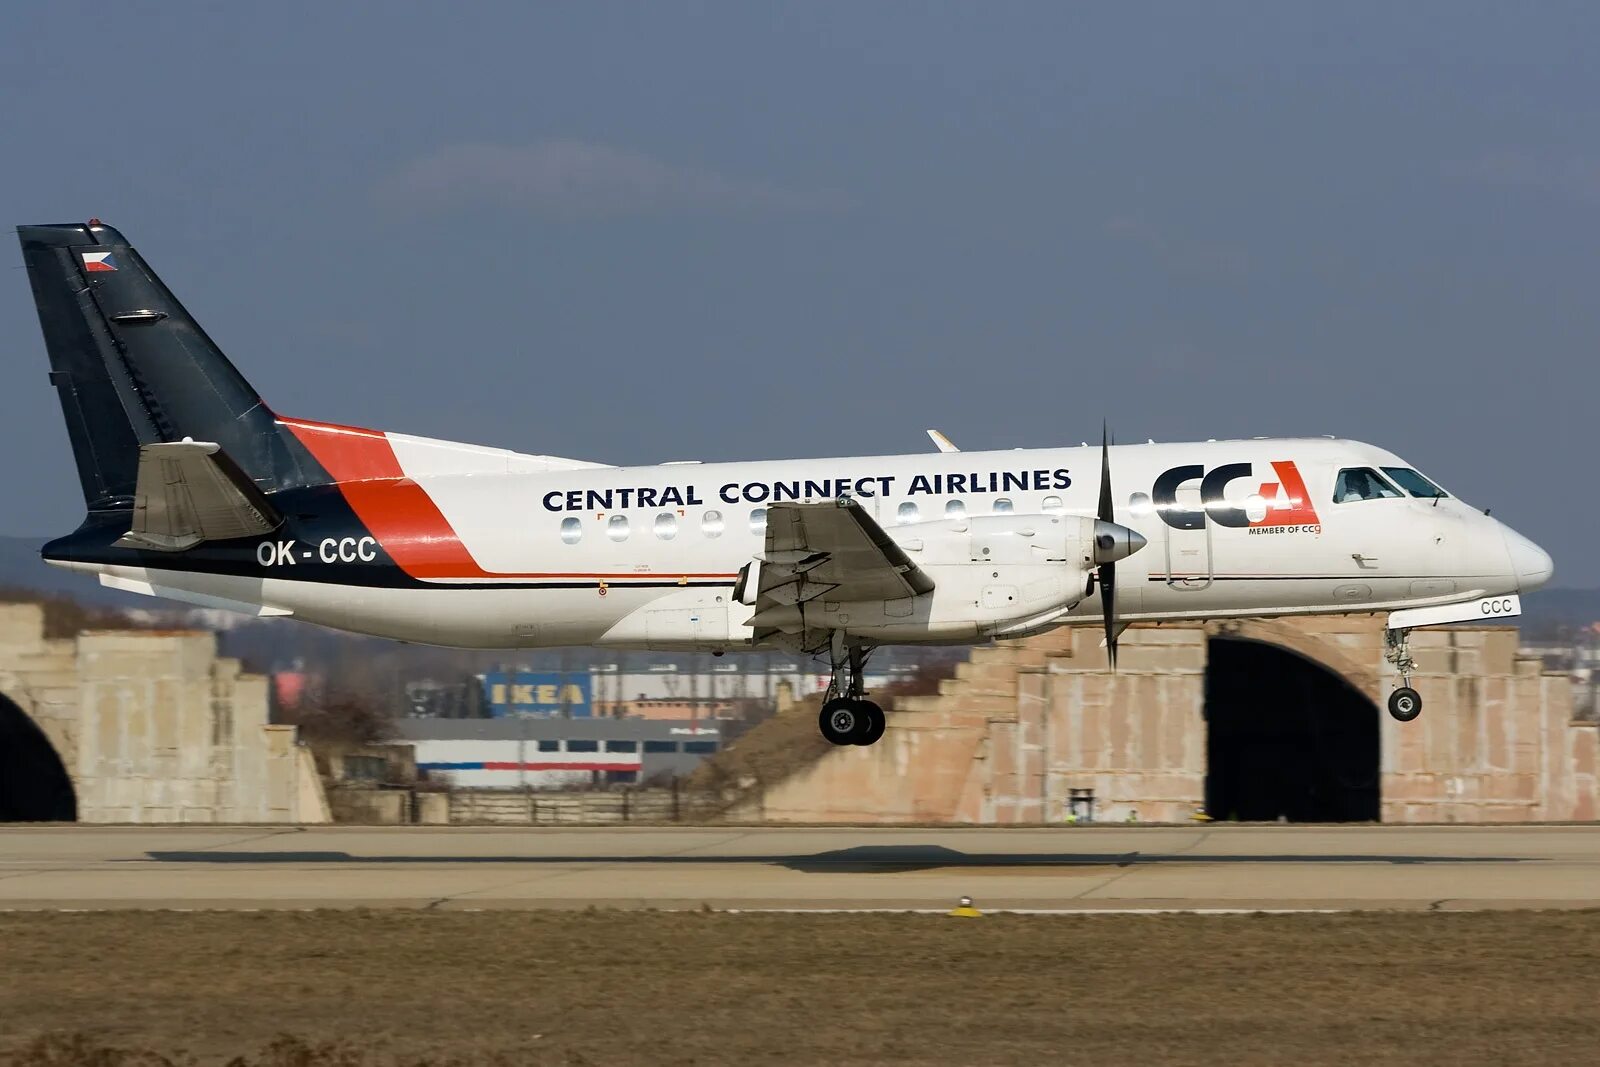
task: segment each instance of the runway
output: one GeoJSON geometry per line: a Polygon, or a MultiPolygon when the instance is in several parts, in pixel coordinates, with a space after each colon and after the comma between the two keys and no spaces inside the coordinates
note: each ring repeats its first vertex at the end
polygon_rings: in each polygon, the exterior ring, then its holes
{"type": "Polygon", "coordinates": [[[101,827],[0,828],[0,909],[256,909],[366,906],[449,910],[615,908],[779,910],[874,909],[945,910],[965,894],[986,910],[1058,911],[1582,908],[1600,906],[1600,826],[1486,827],[1323,827],[1261,826],[997,828],[835,828],[101,827]]]}

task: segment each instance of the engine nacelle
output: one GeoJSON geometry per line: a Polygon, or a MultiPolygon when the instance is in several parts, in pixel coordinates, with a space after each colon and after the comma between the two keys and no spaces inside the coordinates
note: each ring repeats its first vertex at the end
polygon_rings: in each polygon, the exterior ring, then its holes
{"type": "Polygon", "coordinates": [[[1003,514],[978,516],[896,528],[889,532],[936,583],[930,601],[926,626],[936,636],[996,635],[1020,625],[1037,627],[1065,614],[1086,595],[1088,573],[1095,565],[1095,519],[1063,514],[1003,514]]]}
{"type": "Polygon", "coordinates": [[[614,625],[597,643],[624,647],[721,649],[760,640],[786,642],[806,651],[825,647],[835,630],[870,644],[974,641],[987,637],[1023,636],[1056,626],[1088,593],[1090,571],[1139,550],[1145,540],[1134,530],[1090,517],[1061,514],[1002,514],[955,518],[894,527],[885,532],[934,583],[931,593],[872,601],[831,599],[826,592],[802,602],[773,604],[760,595],[761,561],[748,562],[730,591],[691,589],[653,600],[614,625]]]}

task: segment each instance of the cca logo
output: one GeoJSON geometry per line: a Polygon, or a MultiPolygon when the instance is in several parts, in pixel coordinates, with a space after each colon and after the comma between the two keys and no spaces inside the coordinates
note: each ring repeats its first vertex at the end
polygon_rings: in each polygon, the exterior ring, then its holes
{"type": "Polygon", "coordinates": [[[1512,603],[1508,597],[1503,599],[1492,599],[1481,601],[1480,609],[1483,615],[1515,614],[1512,603]]]}
{"type": "Polygon", "coordinates": [[[1220,526],[1236,528],[1316,524],[1320,522],[1294,461],[1273,461],[1271,465],[1278,481],[1259,484],[1252,489],[1267,504],[1264,518],[1252,521],[1243,508],[1226,503],[1227,488],[1234,482],[1254,477],[1253,464],[1248,462],[1224,464],[1208,471],[1200,464],[1184,465],[1169,469],[1156,478],[1152,488],[1152,500],[1164,522],[1175,529],[1194,530],[1203,528],[1208,520],[1220,526]],[[1178,503],[1178,490],[1187,483],[1199,481],[1201,508],[1186,507],[1178,503]]]}

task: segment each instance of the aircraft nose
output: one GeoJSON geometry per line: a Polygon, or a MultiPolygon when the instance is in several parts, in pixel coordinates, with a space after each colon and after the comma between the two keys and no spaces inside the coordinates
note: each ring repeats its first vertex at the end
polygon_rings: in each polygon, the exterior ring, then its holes
{"type": "Polygon", "coordinates": [[[1508,527],[1503,527],[1503,536],[1520,592],[1529,592],[1546,584],[1553,575],[1553,562],[1550,555],[1532,541],[1508,527]]]}

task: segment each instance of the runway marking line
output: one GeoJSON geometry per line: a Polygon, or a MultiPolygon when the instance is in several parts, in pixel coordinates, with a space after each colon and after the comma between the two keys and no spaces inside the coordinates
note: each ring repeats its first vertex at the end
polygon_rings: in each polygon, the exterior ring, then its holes
{"type": "MultiPolygon", "coordinates": [[[[1145,916],[1172,915],[1228,916],[1350,913],[1361,909],[1341,908],[1061,908],[1054,909],[1034,908],[983,908],[985,915],[1004,914],[1038,916],[1137,915],[1145,916]]],[[[948,915],[949,908],[728,908],[711,910],[726,914],[893,914],[948,915]]]]}
{"type": "MultiPolygon", "coordinates": [[[[1391,911],[1396,909],[1326,908],[1084,908],[1080,909],[1008,908],[985,908],[984,915],[1000,914],[1056,917],[1124,915],[1143,916],[1180,915],[1207,916],[1293,915],[1349,914],[1363,911],[1391,911]]],[[[96,914],[142,912],[216,914],[275,912],[309,912],[357,910],[347,907],[312,906],[308,907],[160,907],[42,908],[0,907],[0,914],[96,914]]],[[[631,911],[642,910],[668,913],[701,912],[759,915],[887,914],[944,916],[950,914],[947,908],[710,908],[694,907],[604,908],[598,910],[631,911]]],[[[419,905],[385,906],[380,910],[483,914],[499,912],[513,913],[522,909],[470,908],[440,909],[436,900],[419,905]]]]}

